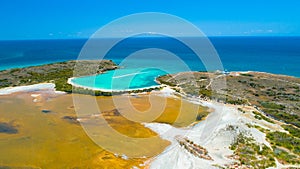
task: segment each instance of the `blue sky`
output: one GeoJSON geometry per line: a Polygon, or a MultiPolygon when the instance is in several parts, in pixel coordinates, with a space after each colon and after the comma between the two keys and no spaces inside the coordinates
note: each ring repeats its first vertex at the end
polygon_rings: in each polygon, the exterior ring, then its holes
{"type": "Polygon", "coordinates": [[[0,14],[1,20],[0,35],[0,39],[46,39],[69,38],[87,38],[102,26],[117,18],[131,14],[142,12],[161,12],[176,15],[189,21],[196,25],[208,36],[252,36],[300,36],[300,0],[275,0],[271,1],[251,0],[226,0],[228,1],[220,0],[203,1],[197,0],[135,0],[110,0],[106,1],[98,0],[93,1],[65,0],[1,0],[0,5],[0,14]]]}

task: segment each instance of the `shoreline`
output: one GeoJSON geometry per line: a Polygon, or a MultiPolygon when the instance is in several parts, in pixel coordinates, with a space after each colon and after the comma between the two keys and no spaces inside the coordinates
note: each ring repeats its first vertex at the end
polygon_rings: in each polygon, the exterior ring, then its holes
{"type": "Polygon", "coordinates": [[[250,71],[230,71],[230,73],[239,73],[243,74],[252,73],[260,73],[269,75],[273,75],[285,77],[292,78],[300,78],[300,77],[295,76],[291,75],[281,74],[277,74],[269,72],[261,71],[254,71],[248,70],[250,71]]]}
{"type": "MultiPolygon", "coordinates": [[[[40,83],[29,85],[17,86],[0,88],[0,95],[7,95],[13,93],[20,92],[24,92],[47,89],[53,89],[58,92],[65,92],[63,91],[55,90],[55,84],[51,83],[43,82],[45,83],[40,83]]],[[[155,78],[155,82],[159,84],[157,86],[153,86],[141,88],[122,90],[117,90],[107,89],[88,87],[76,84],[72,82],[72,78],[73,79],[78,77],[72,77],[67,79],[67,84],[73,85],[71,86],[75,87],[82,88],[82,89],[95,91],[108,92],[131,92],[138,91],[137,93],[147,90],[152,89],[152,90],[156,89],[160,89],[164,87],[166,87],[169,85],[162,84],[158,82],[155,78]]],[[[276,74],[266,72],[254,71],[233,71],[228,75],[239,76],[241,75],[239,74],[255,73],[259,73],[268,75],[273,76],[278,76],[290,78],[299,78],[292,76],[288,75],[276,74]]],[[[181,72],[178,74],[185,73],[189,73],[187,72],[181,72]]],[[[3,70],[1,71],[5,71],[7,70],[3,70]]]]}

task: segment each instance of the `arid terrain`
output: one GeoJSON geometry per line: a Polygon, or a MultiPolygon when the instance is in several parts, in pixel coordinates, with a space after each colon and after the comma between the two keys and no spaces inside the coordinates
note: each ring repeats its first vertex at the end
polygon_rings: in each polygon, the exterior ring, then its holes
{"type": "MultiPolygon", "coordinates": [[[[186,72],[158,77],[156,81],[162,84],[161,90],[156,89],[150,92],[134,93],[129,92],[111,96],[95,96],[95,93],[83,89],[72,93],[72,87],[66,81],[73,76],[75,61],[66,62],[26,68],[1,71],[0,108],[0,168],[112,168],[161,168],[179,168],[185,167],[198,168],[299,168],[300,154],[300,104],[300,78],[255,72],[186,72]],[[115,135],[107,126],[132,141],[113,139],[115,135]],[[97,109],[92,108],[91,103],[97,104],[97,109]],[[117,147],[119,152],[109,151],[117,147]],[[149,138],[142,141],[138,138],[149,138]]],[[[76,76],[88,75],[118,68],[110,61],[104,61],[99,65],[91,61],[80,61],[78,65],[83,67],[76,76]]]]}

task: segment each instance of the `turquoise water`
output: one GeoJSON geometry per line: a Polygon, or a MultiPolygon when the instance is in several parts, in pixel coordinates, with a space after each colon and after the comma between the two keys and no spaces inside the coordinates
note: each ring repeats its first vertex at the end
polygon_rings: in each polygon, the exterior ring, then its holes
{"type": "Polygon", "coordinates": [[[145,70],[137,69],[119,69],[121,70],[116,70],[108,71],[103,74],[98,75],[81,77],[72,79],[71,82],[80,86],[97,90],[108,91],[115,91],[134,90],[143,88],[147,88],[158,87],[159,85],[154,81],[156,77],[166,74],[166,72],[160,70],[154,69],[143,69],[145,70]]]}
{"type": "Polygon", "coordinates": [[[109,58],[116,55],[115,52],[123,51],[117,61],[120,68],[116,70],[107,72],[103,74],[85,77],[75,78],[71,80],[72,84],[83,87],[93,89],[104,91],[117,91],[132,90],[157,87],[160,86],[155,81],[156,78],[162,75],[188,71],[200,69],[199,65],[203,66],[198,57],[187,47],[180,42],[175,40],[169,40],[176,48],[169,49],[170,45],[163,45],[161,49],[155,47],[160,44],[161,41],[150,41],[144,42],[144,46],[139,46],[135,44],[130,45],[132,38],[127,41],[123,41],[113,47],[104,58],[109,58]],[[128,45],[134,47],[126,51],[121,49],[128,47],[128,45]]]}

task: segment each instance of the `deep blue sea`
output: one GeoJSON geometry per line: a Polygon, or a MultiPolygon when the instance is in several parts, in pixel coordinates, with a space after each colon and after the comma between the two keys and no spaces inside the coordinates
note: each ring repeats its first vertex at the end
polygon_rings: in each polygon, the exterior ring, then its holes
{"type": "MultiPolygon", "coordinates": [[[[231,71],[248,71],[248,70],[265,72],[295,76],[300,78],[300,37],[209,37],[211,41],[218,53],[222,62],[224,69],[231,71]]],[[[77,59],[78,55],[86,41],[86,39],[77,39],[75,40],[22,40],[0,41],[0,70],[30,66],[77,59]]],[[[117,49],[108,54],[106,59],[111,59],[118,63],[120,63],[124,57],[131,53],[142,49],[154,47],[153,45],[158,43],[164,46],[164,49],[170,50],[188,63],[192,70],[205,70],[204,66],[193,65],[195,57],[191,51],[179,47],[172,40],[165,38],[136,38],[136,39],[125,41],[115,48],[117,49]]],[[[155,60],[147,57],[148,61],[155,60]]],[[[172,60],[167,61],[172,65],[172,60]]],[[[105,44],[105,39],[101,43],[105,44]]]]}

